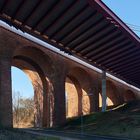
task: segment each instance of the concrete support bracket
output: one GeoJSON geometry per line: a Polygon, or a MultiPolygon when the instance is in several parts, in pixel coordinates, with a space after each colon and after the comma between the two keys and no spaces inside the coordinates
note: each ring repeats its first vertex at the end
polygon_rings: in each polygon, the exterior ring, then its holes
{"type": "Polygon", "coordinates": [[[102,73],[102,112],[105,112],[106,110],[106,97],[107,99],[106,94],[106,72],[104,70],[102,73]]]}

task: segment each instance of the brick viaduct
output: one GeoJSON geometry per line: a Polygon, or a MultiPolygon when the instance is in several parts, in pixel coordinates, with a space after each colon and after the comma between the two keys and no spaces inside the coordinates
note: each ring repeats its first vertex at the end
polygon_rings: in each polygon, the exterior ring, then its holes
{"type": "MultiPolygon", "coordinates": [[[[0,124],[5,127],[12,127],[12,98],[11,75],[11,66],[15,66],[20,69],[24,71],[29,77],[31,81],[34,88],[35,112],[35,119],[37,127],[46,127],[55,126],[64,123],[67,117],[71,117],[89,113],[99,111],[99,106],[102,106],[99,97],[99,94],[101,99],[101,91],[102,75],[84,66],[50,50],[33,42],[6,29],[0,26],[0,124]]],[[[107,104],[110,105],[111,103],[115,105],[121,104],[127,101],[132,100],[138,98],[138,91],[129,87],[107,77],[107,84],[106,89],[107,97],[107,104]]]]}

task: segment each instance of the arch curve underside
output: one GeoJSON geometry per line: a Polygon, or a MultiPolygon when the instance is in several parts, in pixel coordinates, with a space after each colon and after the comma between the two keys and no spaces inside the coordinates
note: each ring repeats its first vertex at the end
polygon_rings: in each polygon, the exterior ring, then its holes
{"type": "Polygon", "coordinates": [[[17,50],[13,58],[12,65],[20,69],[25,72],[31,81],[34,91],[34,104],[35,102],[34,109],[34,117],[35,127],[49,127],[52,125],[53,125],[52,115],[53,109],[53,98],[52,93],[53,87],[47,75],[50,75],[51,69],[51,66],[49,60],[45,61],[46,55],[41,53],[42,52],[37,50],[39,49],[30,48],[29,47],[30,51],[28,49],[24,48],[17,50]],[[50,66],[46,68],[48,69],[44,72],[42,69],[43,65],[42,65],[43,63],[50,66]],[[41,59],[38,60],[38,62],[36,58],[37,57],[41,59]],[[45,56],[42,60],[42,56],[45,55],[45,56]],[[29,51],[27,54],[27,50],[29,51]],[[35,56],[36,54],[36,57],[35,56]]]}

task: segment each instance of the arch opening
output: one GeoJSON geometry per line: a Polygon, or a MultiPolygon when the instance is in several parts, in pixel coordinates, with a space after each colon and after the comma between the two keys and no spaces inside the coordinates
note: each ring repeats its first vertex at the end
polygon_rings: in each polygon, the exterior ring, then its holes
{"type": "Polygon", "coordinates": [[[134,92],[130,90],[126,90],[126,91],[123,96],[125,102],[127,102],[132,101],[136,99],[135,93],[134,92]]]}
{"type": "Polygon", "coordinates": [[[91,94],[91,88],[89,75],[83,70],[79,68],[77,68],[72,70],[71,70],[66,77],[65,83],[65,87],[66,103],[66,116],[67,118],[71,117],[75,117],[77,116],[89,114],[91,112],[91,108],[92,104],[91,104],[93,97],[88,95],[91,94]]]}
{"type": "Polygon", "coordinates": [[[82,93],[80,85],[77,83],[76,84],[76,80],[73,79],[72,81],[71,78],[67,77],[66,79],[65,86],[65,90],[66,96],[65,94],[66,98],[66,117],[75,117],[81,114],[81,110],[82,112],[81,107],[82,105],[81,104],[80,97],[78,96],[82,95],[82,93]]]}
{"type": "MultiPolygon", "coordinates": [[[[111,108],[117,106],[121,104],[121,98],[118,90],[116,85],[115,85],[113,81],[109,80],[107,80],[106,83],[106,102],[107,108],[111,108]]],[[[99,107],[102,107],[102,95],[103,94],[99,93],[99,107]]]]}
{"type": "MultiPolygon", "coordinates": [[[[109,106],[113,106],[114,104],[112,100],[108,97],[106,99],[106,104],[109,108],[109,106]]],[[[102,105],[102,96],[99,92],[99,106],[101,109],[102,105]]]]}
{"type": "Polygon", "coordinates": [[[12,88],[13,112],[13,127],[16,128],[21,128],[34,127],[34,91],[33,86],[30,80],[24,72],[20,69],[16,67],[12,66],[12,88]]]}
{"type": "MultiPolygon", "coordinates": [[[[52,93],[53,87],[49,79],[46,78],[41,72],[24,60],[16,59],[15,58],[12,65],[16,67],[25,73],[23,74],[28,77],[33,88],[33,96],[32,100],[34,101],[33,109],[34,119],[33,117],[33,122],[32,126],[35,127],[48,127],[52,126],[52,122],[53,102],[52,104],[53,98],[52,93]]],[[[23,127],[23,126],[17,126],[19,127],[23,127]]],[[[29,126],[25,126],[24,127],[28,127],[29,126]]],[[[26,88],[25,86],[24,88],[26,88]]]]}
{"type": "Polygon", "coordinates": [[[22,47],[24,48],[17,49],[14,54],[12,62],[12,66],[16,67],[24,72],[28,78],[29,78],[33,88],[34,110],[34,127],[49,127],[53,126],[54,100],[53,91],[54,93],[53,85],[50,79],[51,75],[52,73],[53,75],[53,71],[51,66],[52,64],[50,59],[48,59],[49,57],[40,50],[36,48],[30,47],[22,47]],[[40,58],[41,59],[36,59],[36,58],[40,58]]]}

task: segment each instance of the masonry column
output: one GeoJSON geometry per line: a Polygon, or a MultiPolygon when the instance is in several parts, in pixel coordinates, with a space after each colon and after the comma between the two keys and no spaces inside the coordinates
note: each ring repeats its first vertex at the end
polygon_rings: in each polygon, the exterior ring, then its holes
{"type": "Polygon", "coordinates": [[[105,112],[106,110],[106,97],[107,99],[106,94],[106,72],[104,71],[102,71],[102,112],[105,112]]]}
{"type": "Polygon", "coordinates": [[[94,92],[93,99],[94,97],[94,103],[93,110],[94,112],[98,112],[99,110],[99,91],[97,87],[94,92]]]}
{"type": "Polygon", "coordinates": [[[3,127],[13,127],[13,123],[12,108],[12,95],[11,78],[11,58],[6,54],[2,53],[1,55],[0,53],[0,125],[3,127]]]}
{"type": "Polygon", "coordinates": [[[53,82],[54,94],[53,92],[54,96],[54,105],[53,120],[53,126],[57,126],[63,124],[66,120],[66,115],[65,100],[65,64],[64,66],[63,61],[57,61],[56,63],[56,67],[55,72],[53,76],[53,82]]]}
{"type": "Polygon", "coordinates": [[[66,114],[65,110],[66,112],[65,105],[65,81],[64,81],[60,79],[56,79],[54,86],[54,111],[53,122],[53,126],[61,125],[62,124],[66,121],[66,114]]]}
{"type": "Polygon", "coordinates": [[[93,81],[92,79],[93,83],[92,81],[93,85],[92,89],[93,93],[93,98],[92,96],[93,100],[93,101],[91,109],[92,109],[91,112],[98,112],[99,110],[99,83],[100,85],[99,80],[100,82],[99,77],[97,73],[95,77],[94,75],[93,81]]]}

